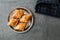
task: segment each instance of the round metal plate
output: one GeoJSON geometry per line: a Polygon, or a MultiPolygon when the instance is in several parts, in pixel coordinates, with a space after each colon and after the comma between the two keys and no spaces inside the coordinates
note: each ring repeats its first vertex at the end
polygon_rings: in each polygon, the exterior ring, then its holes
{"type": "MultiPolygon", "coordinates": [[[[24,33],[28,31],[32,28],[33,22],[33,14],[32,13],[29,9],[22,7],[18,8],[15,8],[18,9],[22,9],[26,11],[27,13],[32,14],[32,18],[30,20],[27,24],[26,29],[23,31],[15,31],[10,25],[10,27],[14,32],[19,33],[24,33]]],[[[11,18],[11,16],[13,13],[13,11],[16,9],[12,10],[9,14],[8,17],[8,23],[11,18]]]]}

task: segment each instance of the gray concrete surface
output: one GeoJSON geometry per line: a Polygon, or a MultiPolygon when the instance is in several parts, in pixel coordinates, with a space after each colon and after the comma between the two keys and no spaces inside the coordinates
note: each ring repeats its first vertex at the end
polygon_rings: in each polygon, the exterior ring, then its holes
{"type": "Polygon", "coordinates": [[[39,14],[37,14],[33,11],[35,11],[34,8],[35,5],[37,0],[0,0],[0,40],[60,40],[60,19],[56,18],[43,15],[39,14]],[[9,14],[9,12],[13,9],[18,7],[25,7],[30,9],[33,13],[35,17],[35,22],[33,27],[29,32],[22,34],[18,34],[14,32],[13,32],[11,28],[10,29],[8,25],[7,27],[7,18],[9,14]]]}

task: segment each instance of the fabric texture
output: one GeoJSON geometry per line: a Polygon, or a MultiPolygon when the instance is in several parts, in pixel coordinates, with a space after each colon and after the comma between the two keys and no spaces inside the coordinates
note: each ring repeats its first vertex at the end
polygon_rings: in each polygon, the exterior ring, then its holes
{"type": "Polygon", "coordinates": [[[43,14],[56,17],[60,17],[60,0],[37,0],[37,2],[35,8],[35,12],[41,14],[43,14]]]}

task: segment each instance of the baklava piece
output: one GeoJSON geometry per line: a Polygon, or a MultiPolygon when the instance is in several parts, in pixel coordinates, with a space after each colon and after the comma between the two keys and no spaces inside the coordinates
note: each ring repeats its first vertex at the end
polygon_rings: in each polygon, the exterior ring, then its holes
{"type": "Polygon", "coordinates": [[[10,22],[9,20],[8,25],[13,27],[17,25],[18,21],[19,20],[14,19],[10,19],[10,22]]]}
{"type": "Polygon", "coordinates": [[[24,14],[24,10],[20,9],[21,10],[16,9],[13,13],[12,18],[21,18],[24,14]]]}
{"type": "Polygon", "coordinates": [[[26,27],[27,23],[20,23],[15,27],[14,28],[14,29],[20,31],[24,31],[24,30],[26,27]]]}
{"type": "Polygon", "coordinates": [[[32,16],[32,14],[27,14],[23,16],[22,17],[20,20],[20,22],[28,22],[32,16]]]}

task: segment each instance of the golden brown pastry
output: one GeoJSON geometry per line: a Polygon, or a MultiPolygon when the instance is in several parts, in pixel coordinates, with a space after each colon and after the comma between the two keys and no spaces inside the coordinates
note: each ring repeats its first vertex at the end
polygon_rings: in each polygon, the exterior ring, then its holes
{"type": "Polygon", "coordinates": [[[15,27],[14,28],[15,30],[19,30],[23,31],[26,27],[27,24],[25,23],[20,23],[15,27]]]}
{"type": "Polygon", "coordinates": [[[12,18],[21,18],[24,14],[24,10],[20,9],[21,10],[16,9],[13,13],[14,13],[12,16],[12,18]]]}
{"type": "Polygon", "coordinates": [[[23,16],[22,17],[20,20],[20,22],[28,22],[32,16],[32,14],[27,14],[23,16]]]}
{"type": "Polygon", "coordinates": [[[10,22],[9,20],[8,25],[13,27],[17,25],[18,21],[19,20],[14,19],[10,19],[10,22]]]}

